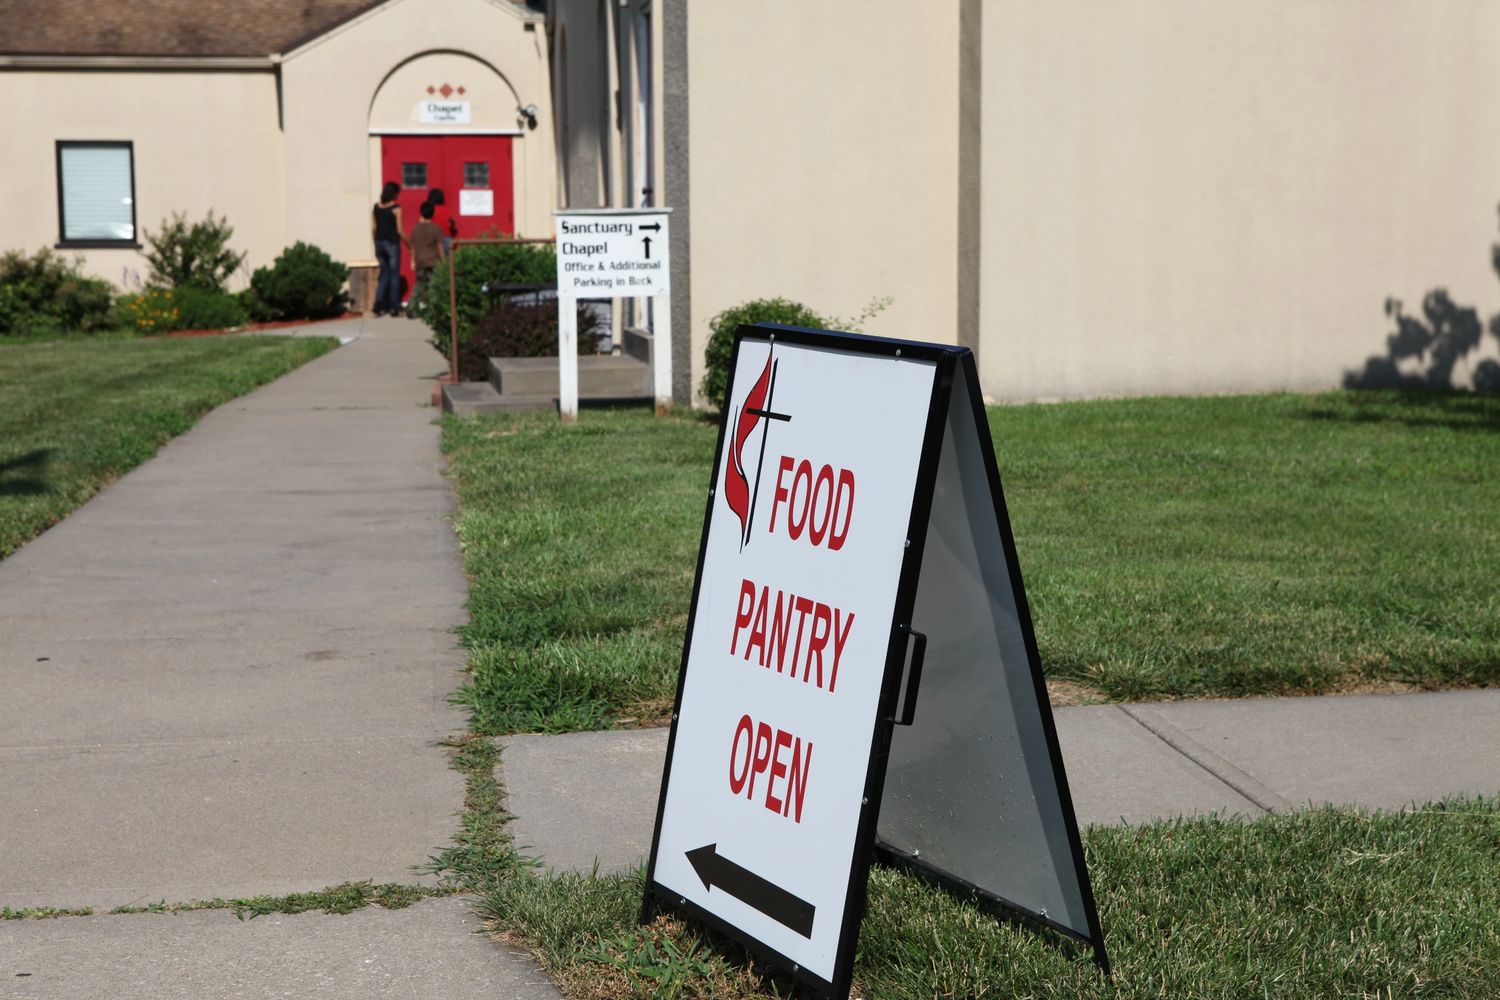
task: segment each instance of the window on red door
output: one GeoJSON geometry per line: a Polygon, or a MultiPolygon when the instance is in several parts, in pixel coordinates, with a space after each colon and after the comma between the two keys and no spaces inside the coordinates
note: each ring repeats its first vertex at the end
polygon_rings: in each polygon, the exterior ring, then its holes
{"type": "Polygon", "coordinates": [[[463,168],[463,187],[473,189],[490,189],[490,166],[488,162],[465,162],[463,168]]]}

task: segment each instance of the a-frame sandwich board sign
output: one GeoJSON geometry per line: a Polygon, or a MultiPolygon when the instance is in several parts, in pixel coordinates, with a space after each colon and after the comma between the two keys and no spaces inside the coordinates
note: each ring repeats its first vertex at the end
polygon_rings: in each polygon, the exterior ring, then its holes
{"type": "Polygon", "coordinates": [[[869,866],[878,853],[963,892],[1041,922],[1091,946],[1102,965],[1107,961],[1010,534],[971,353],[964,348],[769,325],[738,328],[704,524],[641,919],[664,907],[705,923],[829,996],[848,996],[869,866]]]}

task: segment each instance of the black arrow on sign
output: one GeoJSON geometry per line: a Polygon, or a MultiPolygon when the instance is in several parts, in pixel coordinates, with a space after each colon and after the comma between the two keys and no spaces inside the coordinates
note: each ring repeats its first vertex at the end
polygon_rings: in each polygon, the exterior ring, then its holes
{"type": "Polygon", "coordinates": [[[707,889],[711,890],[715,885],[743,902],[810,940],[815,914],[814,906],[717,853],[715,843],[684,853],[707,889]]]}
{"type": "Polygon", "coordinates": [[[645,259],[650,259],[650,246],[652,241],[650,237],[644,237],[643,241],[645,249],[645,259]]]}
{"type": "Polygon", "coordinates": [[[659,231],[661,227],[659,223],[654,223],[647,225],[640,225],[638,228],[642,230],[659,231]]]}

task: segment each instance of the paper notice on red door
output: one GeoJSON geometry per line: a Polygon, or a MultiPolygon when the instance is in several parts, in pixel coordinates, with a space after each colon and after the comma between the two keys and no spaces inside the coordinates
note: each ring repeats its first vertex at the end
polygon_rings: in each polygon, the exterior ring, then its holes
{"type": "Polygon", "coordinates": [[[489,216],[494,214],[494,194],[492,190],[486,189],[462,189],[459,194],[459,215],[464,216],[489,216]]]}

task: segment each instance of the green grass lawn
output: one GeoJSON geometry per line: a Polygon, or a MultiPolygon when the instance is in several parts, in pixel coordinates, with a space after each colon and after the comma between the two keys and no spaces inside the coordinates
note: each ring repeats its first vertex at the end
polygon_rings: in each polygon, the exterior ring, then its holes
{"type": "Polygon", "coordinates": [[[444,439],[460,497],[459,535],[471,581],[470,614],[463,640],[471,651],[471,682],[463,689],[480,733],[600,729],[614,722],[655,721],[670,712],[696,558],[714,438],[711,426],[691,418],[654,419],[648,413],[587,411],[579,423],[564,429],[553,415],[446,421],[444,439]]]}
{"type": "MultiPolygon", "coordinates": [[[[1341,394],[1141,400],[990,409],[989,414],[1045,668],[1089,697],[1115,699],[1295,693],[1489,684],[1500,678],[1500,399],[1457,396],[1341,394]]],[[[637,928],[641,878],[535,875],[507,837],[489,733],[583,729],[661,721],[674,691],[714,441],[714,426],[687,415],[661,420],[629,412],[588,413],[572,428],[547,415],[446,422],[444,438],[462,503],[457,528],[471,576],[470,679],[459,697],[473,708],[474,734],[458,750],[470,786],[463,833],[434,866],[481,896],[494,928],[532,948],[573,998],[786,996],[788,983],[756,972],[739,949],[668,918],[637,928]]],[[[1463,800],[1389,815],[1328,808],[1252,821],[1210,818],[1085,830],[1084,845],[1116,976],[1106,983],[1087,959],[891,870],[874,869],[856,966],[856,996],[867,998],[1394,998],[1500,996],[1500,800],[1463,800]]]]}
{"type": "Polygon", "coordinates": [[[337,342],[327,338],[216,337],[151,340],[111,338],[82,338],[0,345],[0,559],[7,555],[90,498],[105,485],[155,453],[166,441],[190,428],[206,411],[281,375],[331,349],[337,342]]]}
{"type": "MultiPolygon", "coordinates": [[[[1045,670],[1088,698],[1123,700],[1485,685],[1500,682],[1500,398],[1394,393],[1131,399],[988,410],[1045,670]]],[[[715,436],[713,425],[689,416],[660,420],[639,412],[586,412],[574,428],[543,415],[448,422],[444,438],[463,506],[458,528],[472,578],[471,679],[464,692],[479,732],[564,731],[662,719],[673,696],[715,436]]]]}
{"type": "MultiPolygon", "coordinates": [[[[1037,931],[1006,923],[894,870],[872,869],[869,905],[861,930],[853,996],[876,1000],[926,998],[1056,998],[1060,1000],[1144,1000],[1148,998],[1472,998],[1500,996],[1500,801],[1457,800],[1413,812],[1375,815],[1330,808],[1248,822],[1213,818],[1088,829],[1083,837],[1115,976],[1107,983],[1087,955],[1071,953],[1037,931]]],[[[498,926],[528,942],[573,998],[786,996],[787,982],[755,974],[738,948],[665,918],[644,929],[634,924],[641,897],[641,878],[514,874],[491,881],[481,909],[498,926]]]]}
{"type": "MultiPolygon", "coordinates": [[[[938,889],[888,868],[873,868],[856,960],[854,996],[871,1000],[1019,998],[1062,1000],[1129,1000],[1366,998],[1475,998],[1500,996],[1500,799],[1455,799],[1406,812],[1378,813],[1327,807],[1251,820],[1213,817],[1087,828],[1081,835],[1115,976],[1106,982],[1088,955],[1045,932],[1003,921],[938,889]]],[[[495,931],[530,949],[573,1000],[718,998],[724,1000],[797,995],[785,978],[764,974],[738,946],[669,917],[638,927],[643,877],[540,873],[517,851],[504,826],[503,791],[494,778],[498,751],[492,741],[473,735],[457,745],[457,765],[469,781],[461,835],[431,866],[459,889],[480,895],[480,910],[495,931]]]]}
{"type": "Polygon", "coordinates": [[[1050,675],[1078,680],[1115,699],[1327,692],[1390,684],[1432,688],[1500,682],[1500,397],[1341,393],[1328,395],[1165,399],[990,410],[990,422],[1007,490],[1043,661],[1050,675]]]}

